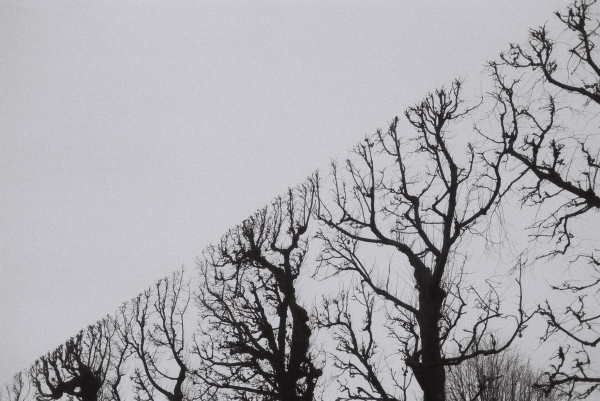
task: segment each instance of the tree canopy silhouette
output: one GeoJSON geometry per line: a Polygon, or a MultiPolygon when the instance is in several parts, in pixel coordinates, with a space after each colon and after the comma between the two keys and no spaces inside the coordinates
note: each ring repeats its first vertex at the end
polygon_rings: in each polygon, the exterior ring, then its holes
{"type": "Polygon", "coordinates": [[[418,386],[425,401],[586,398],[599,395],[598,355],[600,312],[597,296],[600,285],[600,258],[593,239],[585,238],[600,212],[598,127],[600,123],[599,10],[596,0],[576,1],[555,16],[563,32],[555,35],[549,24],[531,31],[525,44],[513,44],[487,66],[493,84],[484,96],[468,99],[461,79],[434,91],[357,145],[345,163],[332,162],[329,176],[317,173],[242,222],[201,254],[193,279],[182,268],[121,306],[115,316],[98,321],[41,358],[2,389],[2,401],[125,400],[131,394],[136,401],[242,400],[247,401],[306,401],[318,399],[408,401],[418,386]],[[549,280],[556,264],[572,270],[571,280],[552,284],[552,290],[564,294],[568,301],[533,299],[537,306],[528,309],[523,294],[524,268],[534,264],[523,256],[505,260],[482,253],[497,240],[495,231],[506,232],[513,229],[503,210],[520,207],[528,212],[530,240],[518,244],[524,254],[547,264],[543,277],[549,280]],[[534,318],[546,324],[539,334],[541,341],[557,341],[553,357],[540,375],[509,350],[534,318]]]}
{"type": "MultiPolygon", "coordinates": [[[[475,109],[466,106],[461,96],[462,83],[456,80],[450,88],[437,90],[405,112],[406,121],[414,131],[413,137],[399,132],[399,118],[395,118],[386,132],[380,130],[355,148],[357,161],[347,160],[344,172],[334,163],[331,174],[333,190],[329,193],[320,190],[318,218],[334,231],[319,233],[324,249],[320,256],[321,266],[331,269],[330,276],[350,272],[360,281],[362,290],[366,289],[388,305],[387,327],[423,392],[425,401],[445,400],[446,368],[477,356],[497,353],[507,348],[525,326],[528,319],[520,302],[513,316],[514,326],[505,343],[485,342],[494,320],[508,318],[500,309],[500,298],[492,287],[485,295],[463,281],[458,247],[485,226],[502,190],[501,166],[506,156],[505,152],[489,153],[478,151],[470,142],[460,148],[449,132],[454,125],[475,109]],[[385,247],[398,257],[383,268],[369,265],[358,247],[385,247]],[[415,285],[411,288],[390,285],[390,277],[404,271],[412,276],[415,285]],[[467,292],[472,292],[477,301],[470,306],[481,313],[472,321],[461,320],[467,311],[467,292]]],[[[373,392],[362,389],[348,398],[363,397],[394,399],[383,388],[367,355],[359,360],[364,370],[363,375],[373,392]]],[[[318,318],[322,326],[340,326],[340,306],[343,300],[325,303],[338,309],[321,313],[318,318]]],[[[370,314],[369,302],[365,299],[367,322],[370,314]]],[[[346,335],[353,336],[346,323],[346,335]]]]}
{"type": "Polygon", "coordinates": [[[298,298],[297,281],[305,266],[309,240],[308,227],[313,209],[315,189],[310,183],[288,192],[286,197],[277,199],[268,207],[261,210],[225,235],[217,246],[209,248],[198,265],[203,281],[197,296],[203,318],[210,325],[204,332],[203,341],[198,340],[196,351],[203,361],[197,374],[206,384],[220,390],[227,399],[254,400],[312,400],[321,371],[315,362],[311,341],[312,332],[307,311],[298,298]]]}
{"type": "Polygon", "coordinates": [[[575,1],[565,12],[557,12],[556,16],[564,29],[559,39],[544,26],[531,30],[526,45],[512,44],[507,52],[500,54],[500,60],[488,64],[496,87],[494,95],[501,136],[489,139],[511,158],[508,169],[513,171],[512,183],[520,195],[522,204],[537,207],[536,220],[532,226],[534,239],[553,246],[537,258],[558,258],[565,255],[569,260],[561,259],[562,263],[571,265],[571,272],[577,272],[574,278],[553,286],[554,290],[573,295],[572,302],[561,311],[549,301],[540,304],[537,312],[547,320],[547,329],[541,340],[563,337],[555,355],[555,362],[549,366],[541,385],[549,391],[558,388],[568,395],[585,398],[600,388],[600,379],[594,369],[595,347],[600,341],[600,312],[596,298],[600,278],[599,274],[600,261],[593,250],[582,246],[582,229],[577,227],[581,222],[593,218],[600,209],[600,195],[597,189],[600,167],[597,132],[589,133],[590,128],[597,130],[600,107],[600,75],[598,47],[600,22],[598,18],[598,3],[594,0],[575,1]],[[586,272],[583,268],[584,263],[590,269],[586,272]]]}

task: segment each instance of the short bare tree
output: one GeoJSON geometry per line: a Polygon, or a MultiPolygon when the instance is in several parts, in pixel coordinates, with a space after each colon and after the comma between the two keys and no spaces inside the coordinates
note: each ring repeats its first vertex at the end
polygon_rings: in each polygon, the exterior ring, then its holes
{"type": "Polygon", "coordinates": [[[188,352],[185,325],[186,312],[190,304],[191,296],[188,280],[183,269],[161,280],[152,288],[144,292],[120,309],[117,329],[123,347],[130,348],[134,354],[136,364],[132,377],[136,400],[155,401],[157,393],[170,401],[185,401],[199,399],[204,395],[199,389],[191,385],[189,378],[191,374],[188,359],[188,352]]]}
{"type": "Polygon", "coordinates": [[[65,396],[74,397],[81,401],[96,401],[104,398],[104,386],[108,379],[111,372],[111,364],[114,328],[114,321],[110,318],[106,318],[82,331],[55,350],[37,360],[30,369],[30,377],[36,393],[36,398],[40,401],[58,400],[65,396]]]}

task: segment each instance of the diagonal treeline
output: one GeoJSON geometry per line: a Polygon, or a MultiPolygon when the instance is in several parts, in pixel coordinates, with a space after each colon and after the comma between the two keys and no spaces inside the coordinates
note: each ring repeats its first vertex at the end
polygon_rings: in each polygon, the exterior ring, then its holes
{"type": "Polygon", "coordinates": [[[596,218],[598,210],[600,68],[597,63],[600,25],[596,0],[575,2],[555,16],[563,31],[559,40],[545,27],[531,30],[527,43],[513,46],[486,67],[491,80],[485,96],[468,96],[461,80],[431,93],[354,148],[345,163],[333,162],[329,173],[316,173],[227,232],[220,241],[206,248],[192,270],[180,269],[167,277],[39,359],[3,388],[3,400],[170,400],[409,400],[421,397],[426,401],[492,398],[506,382],[500,375],[476,376],[468,384],[460,369],[473,369],[520,344],[524,332],[539,340],[548,360],[542,374],[519,370],[528,381],[511,388],[522,388],[529,399],[587,398],[598,394],[600,379],[597,374],[600,311],[597,300],[599,258],[594,247],[598,233],[584,223],[596,218]],[[570,264],[582,269],[574,279],[550,285],[541,296],[528,291],[525,275],[541,263],[546,281],[554,280],[553,272],[570,264]],[[566,294],[562,305],[552,291],[566,294]]]}

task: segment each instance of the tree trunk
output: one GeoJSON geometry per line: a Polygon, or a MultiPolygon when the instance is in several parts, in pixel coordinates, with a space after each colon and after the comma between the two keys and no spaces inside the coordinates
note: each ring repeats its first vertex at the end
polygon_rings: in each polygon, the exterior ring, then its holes
{"type": "Polygon", "coordinates": [[[419,325],[421,340],[421,345],[422,353],[420,362],[412,366],[413,373],[416,379],[424,393],[423,401],[445,401],[445,387],[446,375],[445,368],[440,363],[442,358],[441,351],[439,323],[441,306],[446,295],[442,289],[438,288],[433,288],[428,285],[420,287],[421,291],[419,295],[419,314],[417,318],[419,325]],[[419,367],[420,363],[425,367],[419,367]],[[430,367],[427,365],[435,365],[430,367]]]}
{"type": "Polygon", "coordinates": [[[98,394],[101,388],[101,381],[97,377],[93,375],[91,371],[87,372],[86,370],[80,377],[80,392],[79,397],[81,401],[98,401],[98,394]]]}

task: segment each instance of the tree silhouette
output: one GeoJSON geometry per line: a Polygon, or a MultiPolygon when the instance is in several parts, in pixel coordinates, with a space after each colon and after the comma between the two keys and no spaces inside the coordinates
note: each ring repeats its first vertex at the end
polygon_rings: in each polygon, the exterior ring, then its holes
{"type": "Polygon", "coordinates": [[[406,366],[396,371],[389,361],[389,356],[383,364],[381,358],[382,354],[375,333],[378,329],[374,323],[375,303],[375,298],[364,282],[351,291],[343,291],[331,298],[325,298],[319,310],[315,311],[315,320],[318,327],[332,331],[337,352],[329,352],[335,368],[340,372],[336,377],[342,394],[337,400],[356,400],[365,399],[395,401],[408,401],[407,392],[413,378],[406,366]],[[351,310],[355,311],[359,308],[363,311],[362,319],[358,324],[353,318],[351,310]],[[389,375],[391,379],[387,384],[384,378],[389,375]],[[356,384],[359,379],[365,383],[360,385],[356,384]]]}
{"type": "Polygon", "coordinates": [[[600,379],[593,367],[595,347],[600,341],[600,308],[595,299],[600,281],[599,271],[600,261],[594,252],[572,253],[579,244],[580,231],[572,227],[583,220],[592,218],[600,209],[600,195],[597,190],[600,167],[597,142],[594,135],[586,134],[587,126],[596,124],[600,105],[600,69],[597,63],[600,24],[596,0],[586,0],[573,3],[565,13],[556,12],[557,18],[564,27],[560,40],[554,39],[546,26],[531,30],[528,42],[524,45],[511,44],[509,51],[500,55],[500,60],[488,64],[496,86],[494,94],[501,138],[488,138],[512,159],[507,168],[515,174],[511,185],[522,185],[518,190],[523,204],[538,207],[533,235],[537,240],[551,243],[553,247],[539,258],[571,255],[570,263],[579,268],[586,260],[590,273],[579,273],[575,279],[553,286],[555,290],[573,294],[573,301],[561,312],[548,301],[538,306],[538,313],[548,321],[547,330],[542,340],[561,335],[568,341],[560,345],[541,385],[549,391],[557,387],[570,396],[586,397],[600,388],[600,379]],[[576,125],[577,118],[587,120],[586,125],[576,125]]]}
{"type": "Polygon", "coordinates": [[[217,389],[225,399],[253,400],[312,400],[321,370],[316,366],[311,349],[311,328],[307,311],[298,300],[297,281],[303,270],[308,247],[308,227],[314,204],[314,187],[308,184],[289,191],[285,198],[279,198],[268,207],[261,210],[225,235],[218,246],[210,247],[198,265],[204,283],[196,295],[203,319],[209,325],[197,339],[196,352],[203,359],[196,375],[210,387],[217,389]]]}
{"type": "Polygon", "coordinates": [[[108,394],[107,398],[113,401],[121,401],[122,399],[121,395],[122,391],[121,387],[123,378],[126,375],[127,363],[131,355],[131,350],[128,342],[120,341],[120,337],[118,322],[118,311],[117,313],[117,317],[114,321],[115,332],[113,336],[112,355],[109,368],[110,374],[106,381],[108,388],[108,394]]]}
{"type": "Polygon", "coordinates": [[[28,396],[30,392],[30,385],[28,381],[26,372],[19,372],[14,375],[11,383],[4,386],[4,391],[0,391],[0,400],[13,401],[24,401],[28,396]]]}
{"type": "Polygon", "coordinates": [[[600,148],[596,139],[600,113],[599,17],[597,0],[576,1],[556,17],[564,32],[555,36],[547,26],[531,30],[526,44],[515,44],[488,65],[493,84],[490,94],[494,112],[484,115],[492,129],[466,126],[481,105],[469,107],[463,98],[461,81],[431,93],[384,129],[360,143],[343,166],[333,163],[329,178],[315,176],[229,231],[217,245],[209,247],[198,262],[199,284],[193,286],[181,269],[119,308],[116,319],[107,318],[85,329],[53,351],[36,360],[26,376],[19,374],[2,391],[2,400],[25,401],[29,381],[36,400],[122,401],[122,389],[130,383],[136,401],[179,401],[227,399],[300,401],[317,399],[316,390],[328,378],[339,386],[338,400],[408,401],[411,383],[417,382],[426,401],[459,400],[539,400],[545,397],[589,398],[600,394],[597,347],[600,343],[600,256],[580,226],[593,221],[600,210],[600,148]],[[540,377],[515,354],[504,354],[534,316],[524,310],[521,271],[526,262],[520,259],[511,273],[511,287],[504,292],[479,258],[473,262],[471,245],[490,244],[494,229],[505,230],[502,208],[510,204],[513,193],[523,207],[533,207],[530,251],[538,259],[562,263],[577,272],[572,279],[551,287],[570,300],[562,306],[556,298],[539,304],[534,312],[548,323],[540,339],[559,341],[551,361],[540,377]],[[325,281],[344,276],[338,288],[329,288],[309,315],[302,280],[312,273],[325,281]],[[325,360],[318,359],[314,340],[317,329],[333,341],[323,343],[325,360]],[[316,271],[309,271],[309,244],[317,244],[316,271]],[[516,309],[508,314],[503,294],[516,294],[516,309]]]}
{"type": "Polygon", "coordinates": [[[561,398],[554,393],[548,394],[535,386],[542,373],[537,372],[522,354],[509,350],[503,353],[487,356],[479,356],[460,365],[448,368],[447,397],[448,401],[556,401],[561,398]]]}
{"type": "MultiPolygon", "coordinates": [[[[482,355],[494,354],[506,349],[523,328],[528,319],[520,304],[514,318],[512,333],[504,344],[482,342],[488,336],[495,320],[508,318],[500,311],[500,298],[491,285],[487,295],[462,282],[461,256],[457,251],[458,246],[479,233],[481,225],[490,222],[484,218],[492,212],[502,190],[500,169],[506,155],[501,152],[490,157],[467,143],[462,153],[456,149],[459,142],[448,133],[449,129],[472,111],[461,99],[461,83],[455,80],[450,89],[440,89],[406,111],[405,118],[418,135],[406,140],[397,131],[399,119],[393,120],[387,132],[379,131],[355,148],[358,161],[347,160],[345,173],[333,164],[331,197],[322,187],[319,194],[319,219],[332,229],[333,234],[323,231],[319,234],[325,248],[320,257],[321,265],[334,275],[350,272],[386,305],[388,333],[398,342],[405,361],[423,392],[425,401],[445,400],[445,367],[482,355]],[[389,266],[370,266],[358,246],[388,249],[391,253],[389,266]],[[411,289],[399,287],[393,277],[412,274],[414,285],[411,289]],[[463,327],[461,319],[467,312],[480,312],[463,327]],[[470,311],[467,307],[469,294],[475,300],[470,311]]],[[[377,392],[376,399],[390,399],[387,393],[377,392]]],[[[329,318],[322,315],[321,321],[327,325],[329,318]]],[[[375,391],[377,386],[374,380],[368,380],[375,391]]]]}
{"type": "Polygon", "coordinates": [[[106,318],[82,331],[52,352],[38,359],[30,369],[30,377],[36,392],[36,398],[40,401],[58,400],[65,396],[70,396],[82,401],[96,401],[102,398],[102,390],[110,372],[111,364],[114,328],[114,320],[106,318]]]}
{"type": "Polygon", "coordinates": [[[138,362],[131,378],[134,385],[135,399],[153,401],[157,392],[170,401],[178,401],[200,399],[204,394],[196,388],[191,389],[187,388],[190,371],[187,360],[187,342],[185,327],[185,316],[191,297],[189,282],[185,277],[184,270],[182,269],[161,280],[152,288],[144,292],[120,309],[118,331],[121,342],[132,350],[138,362]]]}

